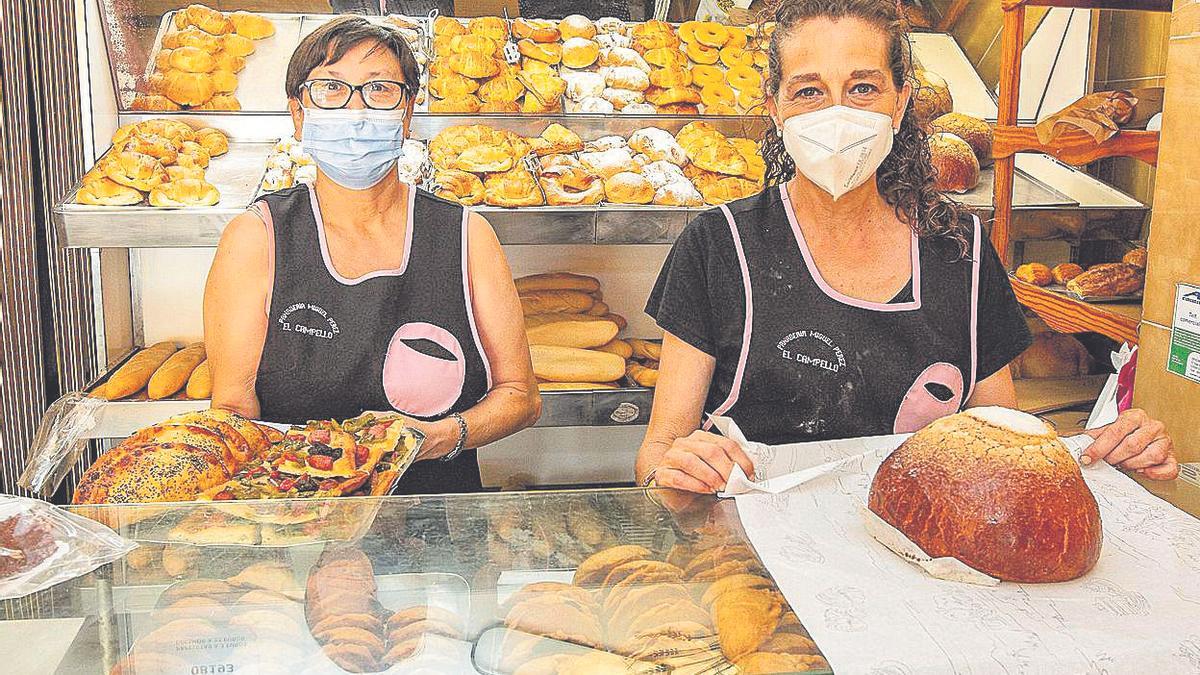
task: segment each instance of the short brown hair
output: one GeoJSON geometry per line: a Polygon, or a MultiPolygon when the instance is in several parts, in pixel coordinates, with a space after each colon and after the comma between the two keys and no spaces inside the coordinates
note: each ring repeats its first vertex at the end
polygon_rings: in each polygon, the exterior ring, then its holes
{"type": "Polygon", "coordinates": [[[377,42],[376,49],[385,49],[395,55],[400,64],[408,96],[414,97],[419,86],[419,68],[406,40],[400,32],[385,25],[374,23],[361,16],[344,15],[327,22],[303,39],[294,51],[287,68],[285,83],[286,94],[290,98],[300,99],[302,86],[315,68],[337,62],[351,49],[365,42],[377,42]]]}

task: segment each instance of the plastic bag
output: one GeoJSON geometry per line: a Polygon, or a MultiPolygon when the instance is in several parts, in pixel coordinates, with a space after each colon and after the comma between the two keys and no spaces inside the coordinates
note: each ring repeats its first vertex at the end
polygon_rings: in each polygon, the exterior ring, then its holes
{"type": "Polygon", "coordinates": [[[65,476],[75,465],[87,447],[86,434],[97,425],[105,401],[80,392],[74,392],[62,397],[53,403],[42,418],[27,456],[26,467],[18,481],[18,485],[35,493],[48,497],[54,494],[65,476]]]}
{"type": "Polygon", "coordinates": [[[101,524],[35,499],[0,494],[0,599],[18,598],[78,577],[120,558],[137,546],[101,524]]]}

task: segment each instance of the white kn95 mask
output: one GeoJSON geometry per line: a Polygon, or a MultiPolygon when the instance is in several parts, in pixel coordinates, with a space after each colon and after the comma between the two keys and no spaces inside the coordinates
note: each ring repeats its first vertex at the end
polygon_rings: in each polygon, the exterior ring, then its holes
{"type": "Polygon", "coordinates": [[[894,133],[892,116],[839,105],[790,117],[783,122],[782,135],[785,148],[799,172],[837,199],[866,182],[878,169],[892,149],[894,133]]]}

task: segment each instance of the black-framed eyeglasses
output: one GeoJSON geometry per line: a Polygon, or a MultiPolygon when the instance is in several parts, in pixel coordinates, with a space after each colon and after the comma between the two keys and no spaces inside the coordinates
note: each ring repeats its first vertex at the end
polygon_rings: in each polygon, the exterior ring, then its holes
{"type": "Polygon", "coordinates": [[[339,109],[346,106],[355,92],[359,92],[365,106],[371,109],[382,110],[393,110],[401,106],[410,97],[410,88],[406,83],[392,80],[372,80],[355,86],[337,79],[326,78],[306,80],[301,86],[302,90],[306,88],[315,107],[323,109],[339,109]]]}

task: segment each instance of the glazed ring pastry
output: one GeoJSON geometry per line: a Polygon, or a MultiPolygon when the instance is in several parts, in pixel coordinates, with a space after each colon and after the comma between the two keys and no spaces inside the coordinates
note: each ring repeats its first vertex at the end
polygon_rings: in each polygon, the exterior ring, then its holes
{"type": "Polygon", "coordinates": [[[489,55],[476,52],[467,52],[452,55],[449,60],[450,67],[453,71],[470,78],[486,78],[496,75],[499,71],[499,65],[496,59],[489,55]]]}
{"type": "Polygon", "coordinates": [[[223,70],[214,70],[211,74],[214,90],[218,93],[231,93],[235,92],[238,86],[238,79],[236,75],[229,71],[223,70]]]}
{"type": "Polygon", "coordinates": [[[507,24],[503,18],[494,16],[485,16],[471,19],[468,23],[467,28],[467,32],[479,35],[487,36],[498,43],[502,43],[508,39],[509,35],[507,24]]]}
{"type": "Polygon", "coordinates": [[[149,135],[136,135],[129,138],[120,149],[124,152],[135,152],[153,157],[161,162],[164,166],[175,162],[178,152],[174,143],[168,139],[162,137],[149,135]]]}
{"type": "Polygon", "coordinates": [[[480,106],[478,113],[493,114],[509,114],[521,112],[521,104],[515,101],[484,101],[480,106]]]}
{"type": "Polygon", "coordinates": [[[481,105],[480,100],[471,93],[432,101],[429,106],[430,112],[437,113],[464,114],[475,113],[479,112],[481,105]]]}
{"type": "Polygon", "coordinates": [[[728,33],[728,38],[723,48],[729,48],[744,49],[748,41],[747,34],[745,30],[739,27],[731,26],[725,26],[728,33]]]}
{"type": "Polygon", "coordinates": [[[428,90],[435,98],[447,98],[475,93],[480,88],[478,82],[474,80],[455,73],[431,78],[428,83],[428,90]]]}
{"type": "Polygon", "coordinates": [[[169,60],[169,68],[192,73],[208,73],[215,69],[216,61],[211,53],[196,47],[181,47],[170,51],[169,60]]]}
{"type": "Polygon", "coordinates": [[[139,204],[142,199],[142,193],[135,189],[118,183],[106,177],[100,177],[84,183],[79,190],[76,197],[76,202],[80,204],[103,206],[125,206],[139,204]]]}
{"type": "Polygon", "coordinates": [[[719,59],[720,53],[718,49],[702,45],[698,41],[687,45],[686,51],[689,58],[697,64],[710,65],[717,63],[719,59]]]}
{"type": "Polygon", "coordinates": [[[710,21],[706,22],[702,22],[693,29],[693,33],[695,37],[695,42],[701,45],[716,48],[720,48],[727,42],[729,34],[725,27],[721,24],[715,22],[710,21]]]}
{"type": "Polygon", "coordinates": [[[598,59],[600,47],[596,41],[580,37],[571,37],[563,43],[561,50],[563,65],[569,68],[580,69],[589,67],[598,59]]]}
{"type": "Polygon", "coordinates": [[[650,73],[649,78],[651,85],[662,88],[683,87],[691,86],[693,80],[691,70],[685,67],[678,67],[676,68],[667,68],[655,69],[650,73]]]}
{"type": "Polygon", "coordinates": [[[748,111],[761,108],[765,110],[766,97],[764,91],[760,89],[749,88],[741,90],[737,92],[737,104],[742,108],[748,111]]]}
{"type": "Polygon", "coordinates": [[[732,105],[736,103],[736,95],[730,86],[720,83],[704,86],[701,91],[701,97],[702,101],[706,106],[710,106],[719,104],[732,105]]]}
{"type": "Polygon", "coordinates": [[[478,95],[481,100],[487,102],[497,102],[514,103],[524,94],[525,88],[521,81],[514,77],[496,77],[486,82],[479,88],[478,95]]]}
{"type": "Polygon", "coordinates": [[[698,65],[691,68],[692,79],[694,84],[700,87],[704,87],[725,82],[725,74],[720,68],[709,65],[698,65]]]}
{"type": "Polygon", "coordinates": [[[536,42],[546,43],[557,42],[560,38],[560,31],[553,22],[544,20],[534,20],[519,18],[513,22],[512,31],[513,36],[518,39],[530,39],[536,42]]]}
{"type": "Polygon", "coordinates": [[[216,69],[228,71],[236,74],[242,71],[246,65],[246,61],[245,57],[236,55],[223,49],[214,56],[216,63],[216,69]]]}
{"type": "Polygon", "coordinates": [[[469,206],[478,205],[483,201],[484,189],[482,182],[475,174],[459,170],[447,169],[438,171],[434,176],[435,192],[437,196],[469,206]]]}
{"type": "Polygon", "coordinates": [[[235,33],[224,36],[223,51],[239,56],[244,57],[253,54],[256,48],[252,40],[235,33]]]}
{"type": "Polygon", "coordinates": [[[203,128],[194,132],[194,140],[212,157],[220,156],[228,152],[229,148],[227,136],[222,132],[213,128],[203,128]]]}
{"type": "Polygon", "coordinates": [[[543,44],[535,42],[529,39],[523,39],[518,44],[518,48],[521,54],[529,58],[553,65],[560,63],[562,59],[563,46],[556,43],[543,44]]]}
{"type": "Polygon", "coordinates": [[[730,67],[725,79],[731,87],[740,91],[761,89],[762,85],[762,76],[754,68],[747,66],[730,67]]]}
{"type": "Polygon", "coordinates": [[[435,36],[453,36],[466,34],[469,31],[465,25],[456,19],[446,16],[440,16],[435,19],[433,26],[433,32],[435,36]]]}
{"type": "Polygon", "coordinates": [[[135,96],[130,105],[130,109],[134,111],[177,111],[182,109],[180,105],[172,100],[163,95],[153,94],[135,96]]]}
{"type": "Polygon", "coordinates": [[[200,179],[183,179],[166,183],[150,191],[149,200],[150,205],[158,207],[212,206],[218,203],[220,199],[220,194],[214,186],[200,179]]]}
{"type": "Polygon", "coordinates": [[[678,29],[678,37],[684,42],[690,44],[696,41],[695,32],[696,30],[703,22],[697,20],[693,20],[682,23],[678,29]]]}
{"type": "Polygon", "coordinates": [[[135,152],[120,152],[113,155],[107,156],[102,162],[104,175],[119,184],[139,190],[148,191],[167,181],[167,174],[161,163],[153,157],[135,152]]]}
{"type": "Polygon", "coordinates": [[[184,179],[204,179],[205,175],[205,170],[197,166],[189,166],[174,165],[166,167],[168,177],[168,181],[176,181],[184,179]]]}
{"type": "Polygon", "coordinates": [[[673,48],[658,48],[646,51],[643,55],[644,60],[651,65],[662,68],[679,67],[685,67],[688,63],[687,57],[677,49],[673,48]]]}
{"type": "Polygon", "coordinates": [[[253,40],[261,40],[272,36],[275,32],[275,27],[272,21],[260,15],[245,11],[236,11],[227,15],[233,25],[235,32],[240,36],[253,40]]]}
{"type": "Polygon", "coordinates": [[[451,52],[457,54],[469,52],[477,52],[486,55],[494,55],[497,51],[498,43],[487,36],[476,34],[457,35],[450,39],[449,48],[451,52]]]}
{"type": "Polygon", "coordinates": [[[756,51],[754,54],[754,65],[756,68],[763,69],[767,68],[769,64],[769,57],[766,51],[756,51]]]}
{"type": "Polygon", "coordinates": [[[753,54],[737,48],[731,47],[726,47],[720,50],[719,55],[721,63],[730,69],[740,67],[752,67],[754,62],[754,58],[753,54]]]}

